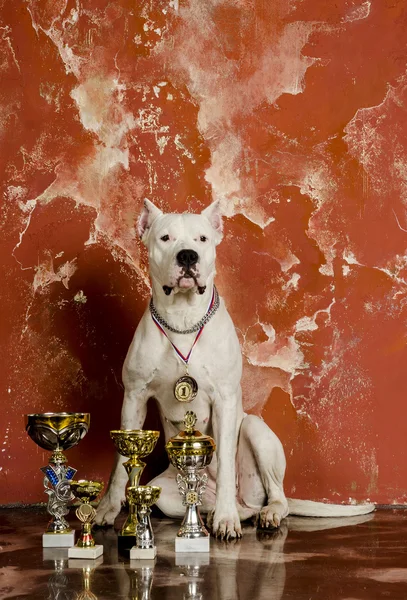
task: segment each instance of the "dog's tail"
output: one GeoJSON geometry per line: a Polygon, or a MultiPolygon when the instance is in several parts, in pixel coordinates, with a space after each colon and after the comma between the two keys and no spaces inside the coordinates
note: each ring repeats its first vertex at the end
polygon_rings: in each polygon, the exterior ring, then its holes
{"type": "Polygon", "coordinates": [[[347,517],[367,514],[375,510],[375,506],[373,503],[353,504],[346,505],[338,504],[328,504],[321,502],[317,502],[306,500],[292,499],[288,499],[289,513],[291,515],[310,517],[347,517]]]}

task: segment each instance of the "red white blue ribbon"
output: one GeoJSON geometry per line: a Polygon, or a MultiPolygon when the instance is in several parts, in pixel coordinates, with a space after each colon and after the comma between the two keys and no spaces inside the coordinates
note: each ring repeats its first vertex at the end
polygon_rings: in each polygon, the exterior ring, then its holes
{"type": "MultiPolygon", "coordinates": [[[[158,328],[169,341],[177,355],[184,364],[188,369],[188,364],[193,350],[201,335],[205,326],[204,324],[198,331],[194,341],[190,350],[185,357],[181,352],[171,340],[165,330],[157,320],[153,314],[151,314],[153,320],[158,328]]],[[[215,301],[215,289],[214,287],[211,300],[207,310],[206,314],[210,311],[215,301]]]]}

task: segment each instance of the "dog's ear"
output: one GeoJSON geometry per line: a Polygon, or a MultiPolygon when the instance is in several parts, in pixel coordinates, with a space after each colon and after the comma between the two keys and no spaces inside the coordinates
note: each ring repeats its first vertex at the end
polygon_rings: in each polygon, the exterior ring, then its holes
{"type": "Polygon", "coordinates": [[[222,215],[220,209],[220,204],[219,200],[215,201],[200,213],[207,218],[215,231],[218,235],[217,244],[221,241],[223,233],[223,226],[222,215]]]}
{"type": "Polygon", "coordinates": [[[147,233],[155,219],[159,216],[163,214],[161,210],[157,207],[149,200],[146,197],[144,200],[144,205],[138,221],[138,232],[141,239],[143,239],[146,233],[147,233]]]}

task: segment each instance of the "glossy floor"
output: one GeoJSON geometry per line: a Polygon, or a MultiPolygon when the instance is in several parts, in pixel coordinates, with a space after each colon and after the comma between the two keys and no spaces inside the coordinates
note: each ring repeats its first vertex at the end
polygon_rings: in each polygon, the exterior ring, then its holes
{"type": "Polygon", "coordinates": [[[94,561],[67,560],[67,550],[41,549],[41,533],[47,519],[44,511],[3,509],[0,513],[0,598],[25,598],[55,600],[99,600],[112,598],[202,600],[216,599],[223,600],[375,600],[383,598],[394,600],[407,598],[407,510],[383,510],[367,516],[348,519],[324,519],[288,518],[279,531],[259,534],[251,525],[244,526],[244,538],[240,542],[228,543],[212,540],[210,556],[175,556],[173,549],[177,524],[168,520],[153,519],[159,555],[155,561],[131,562],[120,557],[117,551],[117,533],[112,529],[98,530],[95,535],[97,542],[104,544],[104,556],[94,561]]]}

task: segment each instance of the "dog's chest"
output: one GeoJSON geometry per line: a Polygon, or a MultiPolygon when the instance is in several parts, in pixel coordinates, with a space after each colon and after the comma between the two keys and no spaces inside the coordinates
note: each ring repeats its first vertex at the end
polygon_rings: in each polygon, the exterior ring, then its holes
{"type": "Polygon", "coordinates": [[[195,379],[198,389],[196,398],[190,402],[181,402],[176,399],[174,392],[176,384],[180,377],[185,376],[187,372],[186,366],[173,350],[167,346],[162,354],[161,359],[155,370],[154,375],[149,385],[150,396],[154,397],[165,420],[174,424],[179,430],[186,411],[193,410],[196,414],[200,423],[205,424],[210,421],[211,411],[211,385],[210,378],[204,364],[200,349],[194,353],[188,366],[188,374],[195,379]]]}

